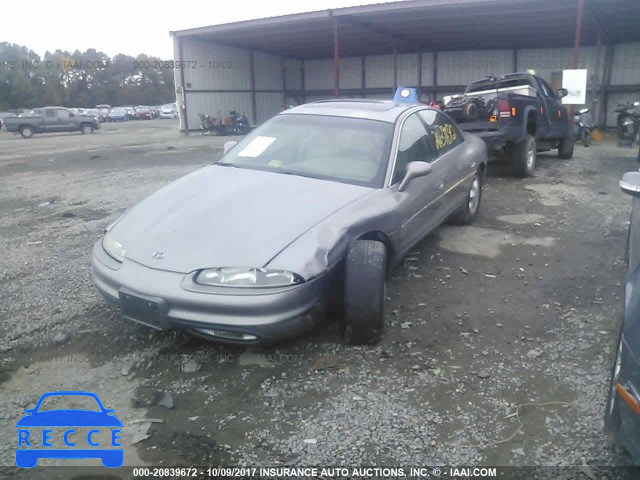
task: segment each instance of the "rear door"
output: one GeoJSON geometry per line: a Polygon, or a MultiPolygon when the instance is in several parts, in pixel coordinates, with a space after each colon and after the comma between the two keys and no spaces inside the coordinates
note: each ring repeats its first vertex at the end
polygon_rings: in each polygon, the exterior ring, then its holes
{"type": "Polygon", "coordinates": [[[396,190],[406,173],[409,162],[419,161],[431,163],[436,159],[435,147],[429,134],[424,124],[416,112],[406,118],[400,129],[397,149],[391,181],[391,188],[396,191],[395,195],[398,201],[397,210],[401,218],[401,249],[406,251],[437,225],[437,201],[441,194],[443,182],[441,178],[433,172],[425,176],[413,179],[402,193],[396,190]]]}
{"type": "Polygon", "coordinates": [[[436,148],[436,159],[432,164],[433,170],[431,174],[440,179],[438,186],[442,196],[438,199],[437,211],[438,225],[465,201],[472,175],[478,167],[461,154],[464,137],[458,126],[446,115],[437,110],[421,110],[419,114],[424,122],[436,148]]]}

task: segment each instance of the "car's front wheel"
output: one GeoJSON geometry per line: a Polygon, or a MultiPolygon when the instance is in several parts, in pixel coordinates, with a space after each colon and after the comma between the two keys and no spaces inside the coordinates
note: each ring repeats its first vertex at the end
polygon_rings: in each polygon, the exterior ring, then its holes
{"type": "Polygon", "coordinates": [[[384,320],[385,282],[387,262],[387,254],[385,245],[380,242],[369,240],[357,240],[350,245],[346,258],[345,269],[345,291],[344,298],[345,338],[347,343],[355,345],[373,344],[379,341],[384,329],[384,320]]]}
{"type": "Polygon", "coordinates": [[[574,152],[574,144],[575,142],[573,137],[568,137],[561,140],[559,144],[558,150],[558,154],[559,158],[564,159],[572,159],[574,152]]]}
{"type": "Polygon", "coordinates": [[[92,125],[86,123],[82,125],[81,130],[83,134],[89,134],[93,133],[94,129],[92,125]]]}
{"type": "Polygon", "coordinates": [[[20,129],[20,134],[21,134],[23,138],[30,138],[33,136],[34,132],[33,128],[29,126],[22,126],[20,129]]]}

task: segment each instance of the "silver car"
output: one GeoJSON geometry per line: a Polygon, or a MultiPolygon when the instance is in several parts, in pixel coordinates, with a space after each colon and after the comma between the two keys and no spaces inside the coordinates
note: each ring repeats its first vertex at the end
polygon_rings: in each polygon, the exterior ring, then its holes
{"type": "Polygon", "coordinates": [[[210,339],[234,343],[270,343],[302,334],[323,321],[329,304],[337,300],[343,307],[346,340],[353,344],[375,343],[382,335],[386,272],[426,235],[447,220],[463,224],[471,223],[478,215],[487,160],[486,145],[478,138],[462,131],[442,112],[414,102],[405,88],[401,101],[351,100],[322,101],[291,108],[272,118],[237,144],[227,143],[222,159],[174,182],[137,204],[106,229],[104,237],[95,244],[92,257],[93,282],[105,298],[121,308],[122,317],[158,329],[179,328],[210,339]]]}

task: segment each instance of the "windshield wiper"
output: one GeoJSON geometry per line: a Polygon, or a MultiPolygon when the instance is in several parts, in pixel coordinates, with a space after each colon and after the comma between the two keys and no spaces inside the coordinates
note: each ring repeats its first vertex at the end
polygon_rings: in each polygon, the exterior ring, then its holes
{"type": "Polygon", "coordinates": [[[227,162],[217,162],[213,164],[215,165],[226,166],[236,168],[244,168],[239,166],[238,165],[227,162]]]}
{"type": "Polygon", "coordinates": [[[303,177],[317,179],[324,179],[323,177],[294,171],[277,169],[278,170],[271,170],[275,173],[278,173],[303,177]]]}

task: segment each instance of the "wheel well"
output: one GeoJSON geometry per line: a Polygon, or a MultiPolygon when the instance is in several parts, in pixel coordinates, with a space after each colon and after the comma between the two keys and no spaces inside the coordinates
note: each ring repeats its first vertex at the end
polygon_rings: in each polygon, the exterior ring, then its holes
{"type": "Polygon", "coordinates": [[[385,246],[387,253],[387,270],[391,267],[391,260],[393,256],[393,248],[390,240],[387,235],[380,231],[371,231],[364,234],[357,238],[357,240],[369,240],[381,242],[385,246]]]}
{"type": "Polygon", "coordinates": [[[32,129],[33,131],[34,129],[31,125],[27,124],[23,124],[18,127],[18,131],[21,131],[23,128],[27,127],[32,129]]]}
{"type": "Polygon", "coordinates": [[[526,124],[527,133],[534,136],[536,135],[537,127],[537,116],[535,112],[534,111],[530,111],[527,116],[527,126],[526,124]]]}
{"type": "Polygon", "coordinates": [[[479,175],[480,173],[481,180],[485,178],[484,177],[486,173],[486,163],[482,162],[478,169],[479,175]]]}

